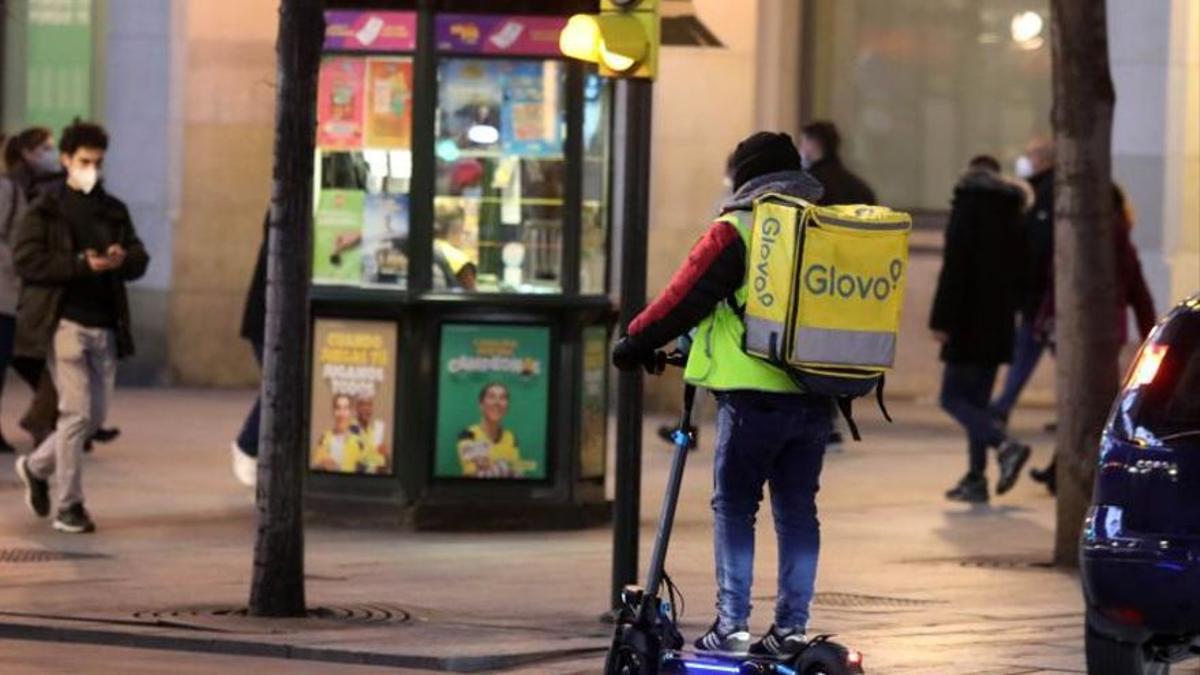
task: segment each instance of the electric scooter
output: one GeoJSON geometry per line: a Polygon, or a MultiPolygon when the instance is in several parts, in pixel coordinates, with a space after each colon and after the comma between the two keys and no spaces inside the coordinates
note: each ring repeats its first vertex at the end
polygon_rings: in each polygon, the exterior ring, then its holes
{"type": "MultiPolygon", "coordinates": [[[[748,655],[727,655],[684,651],[684,638],[677,627],[676,588],[665,572],[665,561],[691,440],[691,415],[696,392],[696,386],[686,384],[684,390],[683,408],[679,425],[673,435],[674,452],[645,587],[627,586],[622,591],[613,641],[606,659],[604,675],[678,675],[708,673],[727,673],[733,675],[861,675],[863,671],[861,653],[834,642],[829,635],[813,636],[800,654],[784,658],[748,655]],[[664,602],[660,590],[665,584],[669,598],[664,602]]],[[[684,367],[687,356],[680,352],[667,353],[658,352],[652,372],[661,372],[667,365],[684,367]]]]}

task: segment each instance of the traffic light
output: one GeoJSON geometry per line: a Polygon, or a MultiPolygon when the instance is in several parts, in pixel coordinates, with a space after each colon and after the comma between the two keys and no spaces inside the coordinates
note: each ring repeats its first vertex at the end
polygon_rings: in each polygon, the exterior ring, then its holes
{"type": "Polygon", "coordinates": [[[628,77],[652,79],[656,76],[660,35],[659,18],[659,0],[601,0],[600,15],[580,14],[572,16],[560,34],[560,49],[565,56],[599,64],[600,75],[608,77],[628,77]]]}

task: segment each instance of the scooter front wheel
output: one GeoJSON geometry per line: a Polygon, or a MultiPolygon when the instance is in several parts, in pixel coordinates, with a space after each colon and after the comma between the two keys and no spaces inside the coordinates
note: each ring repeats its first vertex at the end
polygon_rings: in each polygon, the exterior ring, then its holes
{"type": "Polygon", "coordinates": [[[654,665],[648,657],[629,645],[620,645],[610,650],[607,656],[604,673],[608,675],[655,675],[654,665]]]}

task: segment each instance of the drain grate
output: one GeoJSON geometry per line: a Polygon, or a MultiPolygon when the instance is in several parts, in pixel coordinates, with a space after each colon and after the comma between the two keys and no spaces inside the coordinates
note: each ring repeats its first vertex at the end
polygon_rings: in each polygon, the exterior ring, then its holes
{"type": "Polygon", "coordinates": [[[269,622],[319,621],[348,626],[397,624],[407,622],[411,617],[407,611],[384,605],[348,605],[344,606],[319,606],[308,609],[306,618],[289,618],[279,619],[250,616],[247,607],[206,607],[134,612],[133,617],[139,620],[148,620],[163,623],[178,623],[182,624],[209,623],[269,622]]]}
{"type": "Polygon", "coordinates": [[[100,554],[54,551],[41,549],[28,549],[11,548],[7,549],[0,549],[0,564],[10,563],[15,564],[38,563],[106,558],[107,556],[100,554]]]}
{"type": "MultiPolygon", "coordinates": [[[[901,609],[927,607],[933,605],[942,604],[941,601],[869,595],[864,594],[837,592],[818,592],[814,594],[812,603],[813,607],[848,609],[901,609]]],[[[771,601],[776,599],[769,596],[754,597],[754,601],[771,601]]]]}
{"type": "Polygon", "coordinates": [[[1026,555],[1002,555],[998,556],[988,556],[970,557],[958,560],[960,566],[970,568],[1005,570],[1024,570],[1053,569],[1052,563],[1042,559],[1026,555]]]}
{"type": "Polygon", "coordinates": [[[906,598],[891,597],[839,592],[823,593],[819,592],[814,594],[813,605],[818,607],[863,609],[872,608],[908,608],[923,607],[938,604],[936,601],[906,598]]]}

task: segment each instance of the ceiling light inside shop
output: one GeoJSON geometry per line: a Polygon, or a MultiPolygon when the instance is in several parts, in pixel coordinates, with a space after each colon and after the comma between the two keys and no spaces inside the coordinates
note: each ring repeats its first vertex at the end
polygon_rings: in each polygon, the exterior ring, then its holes
{"type": "Polygon", "coordinates": [[[453,139],[441,139],[436,146],[435,153],[439,159],[445,162],[454,162],[458,160],[461,154],[457,144],[453,139]]]}
{"type": "Polygon", "coordinates": [[[1020,48],[1030,50],[1038,49],[1045,43],[1042,34],[1044,30],[1044,21],[1039,13],[1032,11],[1026,11],[1014,15],[1010,24],[1012,39],[1020,48]]]}
{"type": "Polygon", "coordinates": [[[467,132],[467,138],[473,143],[484,145],[490,145],[499,141],[500,135],[499,131],[495,126],[483,124],[477,124],[470,127],[467,132]]]}

